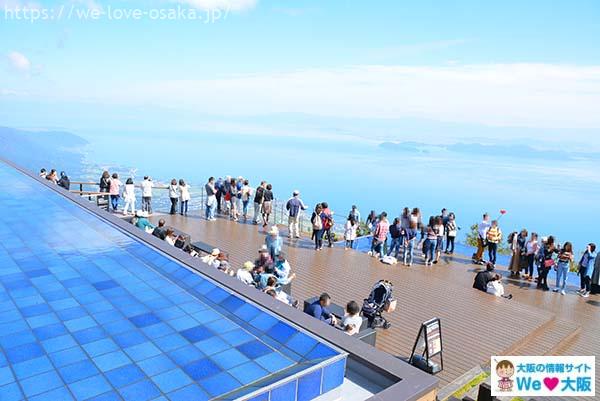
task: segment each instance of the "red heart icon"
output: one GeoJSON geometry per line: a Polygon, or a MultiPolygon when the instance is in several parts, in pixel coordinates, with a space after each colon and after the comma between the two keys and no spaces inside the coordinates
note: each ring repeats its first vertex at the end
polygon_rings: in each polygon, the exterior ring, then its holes
{"type": "Polygon", "coordinates": [[[548,377],[543,380],[545,386],[551,391],[552,391],[557,387],[559,383],[559,379],[556,377],[551,377],[553,378],[548,377]]]}

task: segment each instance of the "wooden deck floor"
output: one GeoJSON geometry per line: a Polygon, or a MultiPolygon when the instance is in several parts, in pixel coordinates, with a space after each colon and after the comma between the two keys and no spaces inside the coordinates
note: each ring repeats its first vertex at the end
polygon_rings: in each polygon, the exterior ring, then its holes
{"type": "MultiPolygon", "coordinates": [[[[505,289],[514,295],[514,300],[499,299],[471,288],[475,267],[469,261],[459,256],[445,257],[441,263],[433,267],[426,267],[419,262],[411,267],[385,265],[363,253],[336,247],[315,252],[310,241],[301,239],[290,242],[286,238],[284,249],[297,276],[292,285],[292,297],[302,300],[328,291],[335,303],[342,305],[351,300],[362,301],[368,294],[373,284],[380,279],[388,279],[394,283],[394,293],[399,302],[397,312],[387,316],[393,328],[378,333],[377,348],[394,355],[403,356],[409,355],[421,323],[433,317],[441,317],[444,340],[444,371],[438,375],[442,387],[476,365],[487,364],[491,355],[504,354],[537,355],[596,355],[600,349],[599,320],[600,299],[591,297],[587,301],[573,294],[566,295],[537,291],[533,285],[510,279],[505,289]]],[[[264,243],[265,233],[262,227],[220,219],[215,222],[208,222],[197,216],[161,215],[170,225],[190,234],[192,238],[212,244],[229,253],[232,266],[238,267],[248,260],[255,260],[258,248],[264,243]]],[[[155,223],[160,216],[154,215],[151,219],[155,223]]]]}

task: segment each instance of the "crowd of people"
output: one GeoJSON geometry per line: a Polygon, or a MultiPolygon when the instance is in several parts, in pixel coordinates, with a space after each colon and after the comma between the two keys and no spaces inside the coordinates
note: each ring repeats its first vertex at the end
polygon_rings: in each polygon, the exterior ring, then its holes
{"type": "MultiPolygon", "coordinates": [[[[352,249],[362,226],[371,234],[370,255],[379,258],[385,263],[394,264],[401,260],[405,266],[412,266],[415,261],[415,250],[420,250],[425,266],[437,265],[442,254],[452,255],[455,250],[455,241],[460,227],[457,223],[455,214],[444,208],[439,215],[431,216],[425,225],[420,209],[405,207],[400,215],[394,218],[391,223],[386,212],[377,213],[372,210],[363,222],[358,207],[353,205],[347,216],[343,231],[344,249],[352,249]]],[[[553,270],[556,276],[554,291],[565,295],[568,271],[576,270],[580,278],[579,295],[587,298],[591,294],[600,293],[599,278],[599,269],[595,268],[596,244],[589,243],[577,262],[571,242],[559,245],[553,236],[541,237],[524,229],[519,232],[512,232],[506,240],[512,253],[509,269],[511,278],[537,282],[537,287],[547,292],[551,289],[547,278],[553,270]]],[[[271,222],[274,198],[273,185],[262,180],[256,188],[252,188],[248,179],[242,177],[234,178],[228,176],[223,179],[210,177],[204,187],[206,197],[204,213],[207,221],[215,221],[217,212],[234,221],[250,221],[254,224],[272,228],[266,230],[265,248],[271,260],[277,262],[284,245],[278,226],[271,222]]],[[[172,228],[164,228],[164,220],[155,227],[147,218],[151,214],[154,183],[148,175],[139,185],[142,193],[140,210],[136,210],[136,186],[131,178],[127,178],[123,185],[118,174],[104,171],[99,181],[100,192],[107,192],[113,212],[119,210],[119,201],[123,198],[123,213],[133,215],[133,223],[138,227],[190,253],[195,252],[185,241],[185,236],[176,234],[172,228]]],[[[500,226],[500,218],[492,220],[486,212],[477,227],[477,249],[472,258],[474,263],[493,267],[497,264],[498,251],[505,237],[500,226]],[[487,251],[488,261],[483,258],[487,251]]],[[[310,215],[311,235],[316,251],[322,250],[324,241],[332,248],[336,238],[333,232],[334,214],[327,202],[318,202],[310,215]]],[[[167,188],[171,206],[169,214],[187,215],[191,198],[189,185],[183,180],[172,179],[167,188]]],[[[308,208],[301,198],[299,191],[295,190],[285,204],[288,216],[287,233],[290,239],[301,238],[300,217],[308,208]]],[[[70,186],[70,180],[66,173],[42,169],[39,176],[68,190],[70,186]]],[[[489,280],[484,287],[497,295],[502,277],[496,273],[483,276],[489,280]]],[[[213,266],[218,261],[227,274],[236,274],[226,268],[227,254],[214,255],[213,266]]]]}

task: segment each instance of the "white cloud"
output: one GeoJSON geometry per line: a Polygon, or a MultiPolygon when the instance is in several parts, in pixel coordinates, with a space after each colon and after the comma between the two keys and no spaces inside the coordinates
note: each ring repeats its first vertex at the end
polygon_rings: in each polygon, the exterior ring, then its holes
{"type": "Polygon", "coordinates": [[[12,51],[6,55],[10,67],[20,72],[29,72],[31,68],[31,62],[26,56],[21,53],[16,51],[12,51]]]}
{"type": "Polygon", "coordinates": [[[107,85],[98,85],[84,91],[97,100],[122,102],[132,104],[150,104],[195,112],[223,115],[249,115],[294,112],[337,117],[389,118],[414,117],[453,122],[485,124],[495,126],[519,126],[543,128],[600,128],[600,66],[584,66],[541,64],[486,64],[481,65],[411,66],[362,66],[339,69],[312,69],[269,74],[237,75],[214,79],[143,82],[106,90],[107,85]]]}
{"type": "Polygon", "coordinates": [[[257,0],[176,0],[182,3],[187,4],[193,7],[204,10],[213,10],[220,9],[218,10],[237,11],[242,11],[254,8],[257,4],[257,0]]]}

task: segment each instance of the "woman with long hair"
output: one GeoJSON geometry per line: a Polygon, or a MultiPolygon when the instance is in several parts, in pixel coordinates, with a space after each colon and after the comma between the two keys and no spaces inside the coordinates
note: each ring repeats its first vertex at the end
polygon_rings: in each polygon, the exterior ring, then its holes
{"type": "Polygon", "coordinates": [[[168,189],[169,191],[169,196],[171,204],[170,214],[175,215],[177,211],[177,205],[180,195],[180,193],[177,180],[173,177],[170,184],[168,189]]]}
{"type": "Polygon", "coordinates": [[[187,215],[188,211],[188,205],[189,201],[191,198],[189,189],[190,189],[188,184],[186,184],[184,180],[180,178],[179,182],[180,202],[180,214],[183,215],[187,215]]]}
{"type": "Polygon", "coordinates": [[[556,287],[553,292],[559,292],[563,295],[565,295],[566,282],[569,269],[571,263],[574,259],[572,244],[570,242],[566,242],[558,254],[558,259],[556,269],[556,287]]]}
{"type": "Polygon", "coordinates": [[[312,230],[314,234],[315,244],[315,250],[322,250],[323,226],[321,217],[322,207],[321,203],[318,203],[315,207],[315,209],[311,217],[312,230]]]}
{"type": "Polygon", "coordinates": [[[128,209],[131,208],[131,215],[135,214],[135,205],[136,201],[135,192],[135,188],[134,183],[132,178],[128,178],[126,181],[125,188],[123,192],[123,195],[125,203],[123,212],[124,216],[128,214],[128,209]]]}
{"type": "Polygon", "coordinates": [[[519,233],[516,232],[512,234],[511,233],[512,237],[509,236],[509,240],[511,252],[511,259],[509,267],[511,277],[520,277],[520,270],[527,269],[526,252],[526,247],[528,232],[526,229],[522,229],[519,233]]]}
{"type": "Polygon", "coordinates": [[[109,182],[109,191],[111,203],[114,212],[116,212],[118,208],[118,204],[120,196],[120,189],[122,184],[118,177],[118,173],[113,173],[112,177],[109,182]]]}
{"type": "Polygon", "coordinates": [[[540,269],[540,273],[537,286],[536,287],[548,292],[549,288],[547,282],[547,277],[549,272],[556,264],[554,259],[554,255],[560,253],[555,244],[555,240],[553,236],[549,236],[546,241],[545,246],[541,249],[542,255],[540,269]]]}

